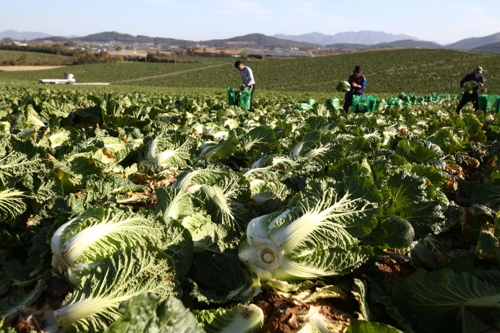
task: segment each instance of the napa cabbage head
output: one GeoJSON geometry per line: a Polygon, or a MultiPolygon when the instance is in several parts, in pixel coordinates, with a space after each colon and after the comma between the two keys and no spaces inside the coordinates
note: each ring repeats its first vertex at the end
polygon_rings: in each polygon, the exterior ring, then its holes
{"type": "Polygon", "coordinates": [[[287,280],[317,278],[322,276],[339,275],[349,273],[368,259],[368,250],[359,245],[357,239],[350,233],[358,233],[362,230],[361,225],[372,225],[372,220],[377,211],[377,205],[365,199],[352,195],[348,190],[341,194],[325,183],[323,187],[319,186],[315,196],[312,191],[307,193],[308,197],[301,197],[296,200],[291,199],[292,204],[280,211],[255,218],[250,221],[246,230],[246,237],[239,247],[239,258],[264,281],[271,279],[287,280]]]}
{"type": "Polygon", "coordinates": [[[339,81],[336,87],[336,90],[339,92],[346,92],[350,90],[351,86],[349,82],[347,81],[339,81]]]}
{"type": "Polygon", "coordinates": [[[173,138],[167,137],[165,133],[152,139],[148,146],[147,157],[148,161],[154,165],[164,167],[169,166],[179,168],[183,168],[187,166],[191,157],[190,150],[194,143],[194,141],[191,137],[173,138]]]}
{"type": "Polygon", "coordinates": [[[166,230],[163,225],[150,216],[133,212],[129,209],[110,208],[90,209],[70,220],[57,229],[51,238],[52,260],[52,266],[54,271],[65,275],[73,285],[80,285],[80,279],[77,272],[98,265],[101,259],[108,257],[119,249],[133,246],[149,244],[163,249],[166,237],[166,230]]]}
{"type": "Polygon", "coordinates": [[[175,264],[173,259],[162,251],[150,246],[141,246],[120,249],[102,261],[98,267],[90,268],[82,280],[81,288],[75,288],[66,298],[62,307],[54,311],[55,324],[44,328],[44,332],[76,331],[83,332],[103,332],[105,328],[120,317],[119,305],[133,297],[143,293],[154,293],[161,300],[178,295],[177,283],[174,279],[175,271],[175,264]]]}

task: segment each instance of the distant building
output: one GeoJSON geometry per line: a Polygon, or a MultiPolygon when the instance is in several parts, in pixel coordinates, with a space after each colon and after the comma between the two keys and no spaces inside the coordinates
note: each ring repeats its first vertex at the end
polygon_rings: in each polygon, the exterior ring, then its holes
{"type": "Polygon", "coordinates": [[[313,56],[309,53],[297,52],[286,50],[278,51],[277,49],[276,51],[272,50],[257,50],[255,51],[251,51],[247,52],[248,56],[265,56],[286,57],[310,57],[313,56]]]}

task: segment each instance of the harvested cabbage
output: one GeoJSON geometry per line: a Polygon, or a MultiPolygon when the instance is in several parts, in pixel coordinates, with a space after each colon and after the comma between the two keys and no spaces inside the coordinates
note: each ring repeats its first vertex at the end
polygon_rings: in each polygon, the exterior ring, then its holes
{"type": "Polygon", "coordinates": [[[478,83],[475,81],[471,81],[464,83],[463,88],[463,92],[466,93],[473,93],[476,88],[477,90],[478,83]]]}
{"type": "Polygon", "coordinates": [[[346,92],[350,90],[351,86],[349,82],[347,81],[341,81],[337,84],[336,89],[339,92],[346,92]]]}

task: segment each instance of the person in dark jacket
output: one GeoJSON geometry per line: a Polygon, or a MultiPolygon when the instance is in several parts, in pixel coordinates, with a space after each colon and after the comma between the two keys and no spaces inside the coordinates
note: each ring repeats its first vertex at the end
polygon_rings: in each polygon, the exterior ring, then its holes
{"type": "Polygon", "coordinates": [[[469,102],[472,102],[475,111],[479,110],[479,91],[484,85],[484,77],[482,76],[483,68],[479,66],[471,73],[466,75],[460,82],[460,87],[463,88],[465,83],[472,81],[477,83],[476,87],[470,92],[464,92],[460,101],[456,109],[456,113],[460,114],[461,109],[469,102]]]}
{"type": "Polygon", "coordinates": [[[363,95],[363,91],[366,87],[366,77],[362,73],[362,67],[358,65],[353,69],[353,74],[349,76],[347,81],[350,83],[351,87],[349,91],[345,95],[344,103],[343,108],[347,113],[352,104],[354,95],[358,96],[363,95]]]}

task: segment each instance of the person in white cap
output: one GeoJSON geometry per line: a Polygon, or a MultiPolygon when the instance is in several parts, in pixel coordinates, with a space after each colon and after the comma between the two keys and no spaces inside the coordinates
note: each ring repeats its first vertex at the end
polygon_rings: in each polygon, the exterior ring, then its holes
{"type": "Polygon", "coordinates": [[[484,78],[482,74],[483,68],[479,66],[471,73],[466,75],[460,82],[460,87],[463,88],[465,83],[473,81],[477,83],[476,87],[469,93],[468,92],[464,92],[460,101],[456,109],[456,113],[460,114],[461,109],[469,102],[472,102],[475,111],[479,110],[479,89],[483,88],[484,84],[484,78]]]}

